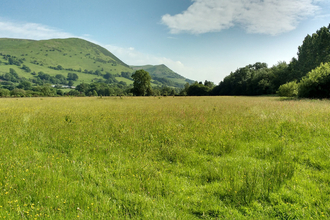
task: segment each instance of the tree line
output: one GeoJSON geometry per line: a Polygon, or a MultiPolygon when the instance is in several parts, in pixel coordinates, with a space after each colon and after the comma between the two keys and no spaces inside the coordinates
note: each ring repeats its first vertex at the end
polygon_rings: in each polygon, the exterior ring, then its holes
{"type": "MultiPolygon", "coordinates": [[[[330,98],[330,66],[328,62],[330,62],[330,25],[317,30],[313,35],[307,35],[304,40],[302,45],[298,47],[297,58],[292,58],[291,63],[279,62],[271,67],[264,63],[258,62],[238,69],[227,76],[217,85],[209,81],[201,82],[196,82],[190,85],[188,82],[182,90],[174,95],[202,96],[217,95],[227,95],[231,96],[238,95],[254,96],[259,95],[279,94],[281,96],[294,96],[310,98],[330,98]]],[[[150,77],[144,70],[136,73],[131,77],[134,79],[134,86],[133,93],[136,95],[152,95],[154,94],[150,85],[150,77]]]]}
{"type": "Polygon", "coordinates": [[[330,89],[330,70],[328,62],[330,62],[330,25],[327,27],[323,27],[318,30],[314,34],[306,36],[301,46],[298,47],[297,58],[292,58],[290,63],[281,62],[269,68],[266,63],[257,63],[240,68],[226,77],[207,94],[211,95],[254,95],[277,94],[284,96],[294,96],[310,98],[330,98],[329,87],[330,89]]]}

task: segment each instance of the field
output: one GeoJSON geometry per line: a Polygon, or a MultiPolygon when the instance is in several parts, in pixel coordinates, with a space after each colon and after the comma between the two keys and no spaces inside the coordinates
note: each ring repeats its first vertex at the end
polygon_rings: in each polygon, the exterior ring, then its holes
{"type": "Polygon", "coordinates": [[[274,97],[151,97],[69,98],[34,98],[0,99],[0,219],[7,219],[330,219],[330,102],[314,100],[287,101],[274,97]]]}

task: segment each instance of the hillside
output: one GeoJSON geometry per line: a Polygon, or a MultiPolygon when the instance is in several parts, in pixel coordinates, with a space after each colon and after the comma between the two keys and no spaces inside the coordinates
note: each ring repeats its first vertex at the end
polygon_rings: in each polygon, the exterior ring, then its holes
{"type": "Polygon", "coordinates": [[[78,84],[82,82],[90,82],[95,79],[103,79],[102,75],[109,73],[115,76],[119,77],[122,72],[127,72],[132,73],[133,70],[126,64],[120,60],[110,52],[99,46],[90,42],[81,39],[71,38],[69,39],[58,39],[35,41],[31,40],[11,39],[0,39],[0,54],[3,56],[1,60],[4,65],[0,65],[0,73],[4,73],[8,72],[10,66],[19,74],[17,75],[27,78],[33,78],[32,74],[27,74],[26,71],[21,70],[21,67],[17,65],[6,65],[9,57],[13,57],[14,59],[19,61],[21,65],[27,65],[32,71],[37,73],[41,71],[52,76],[59,74],[66,76],[68,71],[77,73],[79,80],[74,84],[78,84]]]}
{"type": "Polygon", "coordinates": [[[164,83],[168,81],[172,81],[175,84],[183,85],[187,83],[192,83],[195,81],[187,79],[171,70],[166,65],[162,64],[160,65],[154,65],[134,66],[129,66],[134,70],[136,70],[143,69],[148,72],[154,81],[154,83],[160,82],[158,83],[164,83]]]}
{"type": "MultiPolygon", "coordinates": [[[[0,75],[8,73],[10,68],[16,71],[19,77],[23,77],[31,81],[36,78],[36,76],[40,71],[54,77],[59,74],[66,77],[69,72],[74,73],[78,75],[78,80],[74,81],[74,86],[83,82],[88,83],[105,80],[111,78],[110,82],[116,83],[122,81],[129,85],[133,83],[130,75],[140,67],[133,68],[124,63],[113,54],[104,48],[88,41],[76,38],[43,40],[37,41],[33,40],[15,39],[2,38],[0,41],[0,75]],[[26,71],[22,69],[23,65],[27,66],[30,71],[26,71]],[[108,73],[108,77],[104,76],[108,73]],[[11,63],[9,60],[11,57],[11,63]]],[[[186,82],[185,78],[175,73],[164,65],[157,66],[144,66],[143,68],[150,73],[153,79],[153,86],[161,86],[163,85],[175,87],[182,87],[186,82]]]]}

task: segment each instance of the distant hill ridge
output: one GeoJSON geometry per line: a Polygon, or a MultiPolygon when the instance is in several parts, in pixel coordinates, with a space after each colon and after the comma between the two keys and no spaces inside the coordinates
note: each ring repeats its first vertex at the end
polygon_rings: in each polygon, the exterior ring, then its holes
{"type": "MultiPolygon", "coordinates": [[[[14,39],[8,38],[0,38],[0,61],[0,74],[8,71],[8,66],[3,64],[6,62],[5,56],[15,57],[23,64],[27,66],[36,73],[41,71],[52,76],[59,74],[65,75],[70,71],[74,71],[79,75],[79,79],[75,84],[83,82],[89,83],[96,79],[102,79],[105,74],[109,73],[116,76],[117,80],[126,82],[128,84],[132,84],[132,79],[121,77],[123,72],[126,75],[131,74],[137,69],[141,67],[130,66],[125,63],[108,50],[98,45],[82,39],[76,38],[61,39],[39,40],[14,39]],[[93,74],[95,71],[99,71],[97,75],[93,74]],[[62,68],[57,69],[58,65],[62,68]]],[[[154,85],[164,85],[176,87],[182,87],[187,81],[192,82],[174,72],[164,65],[160,65],[154,66],[150,65],[142,66],[152,77],[154,85]]],[[[18,74],[26,78],[31,78],[32,76],[26,73],[17,67],[13,67],[18,74]]]]}
{"type": "Polygon", "coordinates": [[[171,70],[166,65],[162,64],[160,65],[152,65],[134,66],[129,66],[134,70],[138,70],[143,69],[148,72],[151,76],[152,78],[157,79],[162,78],[169,79],[177,83],[183,84],[184,83],[192,83],[195,81],[187,79],[171,70]]]}

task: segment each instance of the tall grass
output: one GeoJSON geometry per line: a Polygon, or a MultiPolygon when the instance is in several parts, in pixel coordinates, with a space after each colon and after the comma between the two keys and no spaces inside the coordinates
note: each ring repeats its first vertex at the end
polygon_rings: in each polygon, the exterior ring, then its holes
{"type": "Polygon", "coordinates": [[[217,219],[317,219],[330,217],[330,159],[329,137],[330,121],[330,101],[281,101],[277,98],[265,97],[252,98],[242,97],[170,97],[114,98],[44,98],[0,99],[0,219],[32,219],[36,218],[67,219],[217,219]]]}

